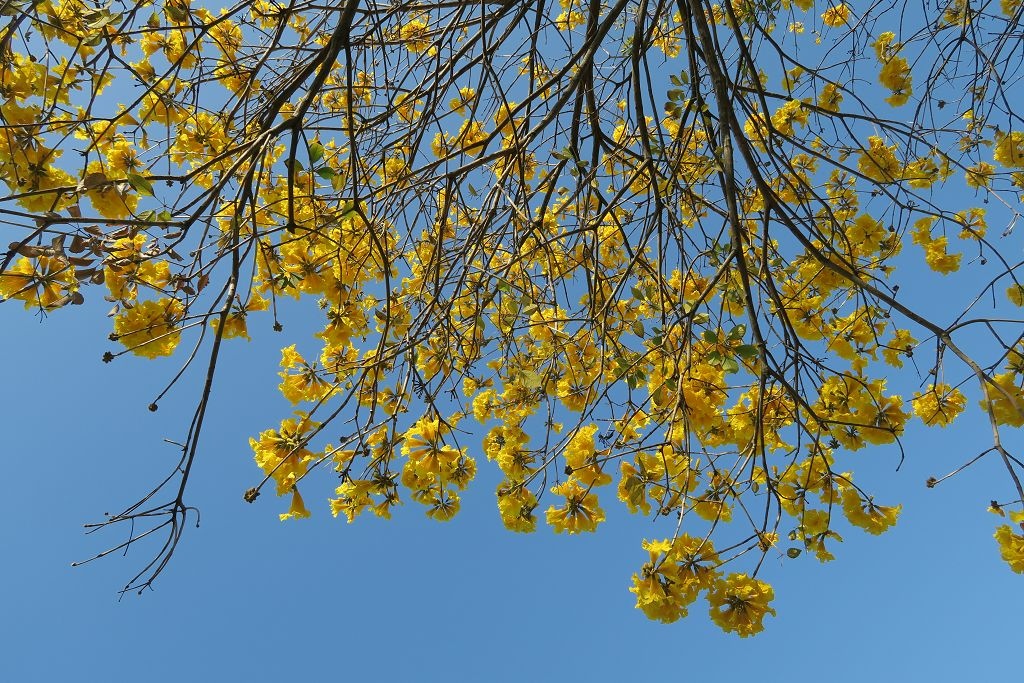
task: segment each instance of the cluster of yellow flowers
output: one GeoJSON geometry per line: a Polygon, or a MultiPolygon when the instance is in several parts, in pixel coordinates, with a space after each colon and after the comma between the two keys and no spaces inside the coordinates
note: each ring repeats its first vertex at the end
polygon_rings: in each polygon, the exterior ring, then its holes
{"type": "Polygon", "coordinates": [[[883,65],[879,75],[879,82],[893,93],[887,98],[886,102],[895,107],[905,105],[913,93],[911,69],[906,58],[899,55],[903,46],[895,41],[896,37],[893,32],[883,32],[873,44],[878,61],[883,65]]]}
{"type": "Polygon", "coordinates": [[[1009,525],[1000,525],[995,532],[995,537],[999,545],[1000,551],[1002,558],[1010,567],[1015,572],[1024,574],[1024,534],[1015,532],[1009,525]]]}
{"type": "Polygon", "coordinates": [[[956,388],[952,388],[945,384],[931,384],[925,393],[916,393],[912,403],[914,411],[926,424],[931,425],[947,426],[963,411],[966,405],[966,397],[956,388]]]}
{"type": "Polygon", "coordinates": [[[44,310],[50,310],[63,306],[72,294],[78,290],[79,284],[75,276],[75,268],[67,259],[56,255],[40,255],[35,258],[19,257],[14,264],[0,275],[0,295],[5,299],[14,299],[23,301],[26,308],[38,308],[44,310]]]}
{"type": "Polygon", "coordinates": [[[931,269],[942,274],[948,274],[959,270],[962,253],[948,253],[948,238],[944,235],[932,236],[932,227],[936,220],[934,217],[925,217],[918,220],[915,224],[915,229],[913,233],[913,242],[924,249],[926,262],[931,269]]]}
{"type": "Polygon", "coordinates": [[[640,573],[633,576],[633,585],[630,589],[637,597],[637,605],[649,618],[669,623],[687,615],[689,608],[703,592],[708,602],[711,619],[724,630],[746,637],[762,631],[764,616],[776,613],[770,605],[775,596],[772,587],[764,582],[740,573],[723,576],[717,567],[720,561],[711,541],[683,534],[673,539],[643,542],[643,547],[649,554],[649,561],[643,565],[640,573]]]}

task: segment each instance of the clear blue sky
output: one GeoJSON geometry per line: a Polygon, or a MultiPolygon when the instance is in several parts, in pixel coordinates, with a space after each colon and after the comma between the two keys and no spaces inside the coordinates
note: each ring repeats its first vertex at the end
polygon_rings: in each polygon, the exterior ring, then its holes
{"type": "Polygon", "coordinates": [[[315,518],[284,523],[276,519],[288,501],[267,496],[248,506],[241,494],[258,476],[246,438],[278,420],[286,405],[274,389],[281,336],[256,328],[257,341],[230,344],[191,493],[191,503],[202,508],[202,527],[188,530],[176,556],[152,592],[118,601],[116,592],[149,555],[138,551],[75,569],[69,565],[122,538],[83,535],[82,524],[133,500],[175,456],[160,438],[179,438],[192,394],[184,386],[153,415],[146,410],[161,376],[171,372],[175,362],[125,358],[106,366],[98,360],[107,346],[100,301],[65,310],[39,324],[16,305],[0,306],[4,358],[7,488],[3,501],[3,543],[0,681],[108,680],[119,681],[370,679],[441,681],[623,681],[663,675],[675,680],[720,675],[733,680],[756,674],[769,681],[825,676],[831,681],[1012,679],[1018,669],[1022,581],[1001,562],[991,535],[997,519],[983,510],[1000,473],[986,462],[933,491],[923,487],[927,476],[944,474],[984,446],[988,436],[977,422],[943,431],[914,429],[906,437],[908,460],[898,474],[895,448],[877,448],[846,456],[880,501],[905,504],[898,526],[878,538],[851,529],[828,566],[808,557],[770,559],[761,576],[775,584],[777,614],[762,635],[744,640],[717,630],[696,602],[691,618],[670,626],[649,622],[633,605],[628,579],[644,560],[639,538],[664,534],[608,499],[609,521],[596,536],[557,537],[544,527],[530,537],[504,532],[493,504],[493,488],[480,481],[469,490],[461,515],[448,525],[428,521],[418,506],[407,504],[390,524],[367,518],[353,525],[331,518],[321,500],[307,493],[315,518]]]}

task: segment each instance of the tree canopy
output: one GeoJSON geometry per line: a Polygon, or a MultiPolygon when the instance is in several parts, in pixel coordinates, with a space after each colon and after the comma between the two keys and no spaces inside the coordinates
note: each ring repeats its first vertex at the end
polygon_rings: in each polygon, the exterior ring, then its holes
{"type": "Polygon", "coordinates": [[[281,335],[280,391],[294,409],[249,441],[257,469],[238,491],[252,504],[266,491],[284,497],[282,520],[321,510],[353,522],[423,509],[430,518],[446,521],[460,512],[460,491],[490,477],[500,518],[511,532],[597,533],[608,514],[639,514],[652,519],[629,589],[648,618],[672,623],[705,598],[713,622],[744,637],[762,630],[774,596],[763,558],[809,553],[826,562],[850,525],[877,535],[898,522],[899,501],[877,501],[851,470],[850,451],[888,446],[903,457],[900,437],[911,419],[942,429],[970,409],[987,415],[991,428],[965,463],[996,459],[1006,476],[990,483],[998,551],[1013,571],[1024,572],[1024,463],[1001,441],[1004,430],[1024,426],[1024,289],[1017,224],[1024,187],[1024,123],[1015,107],[1024,75],[1020,0],[841,3],[830,0],[608,0],[242,1],[203,8],[187,0],[104,4],[75,0],[8,0],[0,37],[0,213],[12,243],[0,262],[0,296],[44,316],[100,296],[111,303],[109,363],[175,356],[179,364],[154,366],[159,399],[188,372],[204,379],[168,477],[100,525],[126,528],[126,540],[98,557],[149,538],[163,538],[157,555],[124,588],[142,591],[165,569],[192,514],[187,481],[203,459],[202,434],[219,358],[251,335],[281,335]],[[334,479],[332,499],[309,507],[299,491],[316,478],[334,479]],[[299,305],[319,320],[319,332],[288,338],[299,305]],[[929,308],[922,290],[945,298],[929,308]]]}

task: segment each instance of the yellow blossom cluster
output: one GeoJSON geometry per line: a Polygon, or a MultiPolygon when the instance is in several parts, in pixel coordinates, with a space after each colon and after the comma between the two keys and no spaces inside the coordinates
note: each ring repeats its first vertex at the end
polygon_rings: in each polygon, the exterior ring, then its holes
{"type": "Polygon", "coordinates": [[[767,614],[776,615],[775,610],[768,605],[774,598],[774,591],[769,584],[743,574],[732,574],[723,581],[717,582],[708,594],[708,600],[711,606],[711,619],[727,632],[734,632],[743,638],[753,635],[763,630],[763,619],[767,614]]]}
{"type": "Polygon", "coordinates": [[[147,300],[134,303],[125,302],[123,310],[114,318],[114,332],[117,340],[135,355],[153,358],[172,355],[180,341],[181,333],[179,327],[185,309],[177,299],[162,298],[155,300],[147,300]]]}
{"type": "Polygon", "coordinates": [[[902,49],[902,45],[896,41],[896,35],[892,32],[883,32],[873,44],[877,59],[883,66],[879,74],[879,82],[893,93],[885,101],[896,108],[906,104],[913,93],[911,70],[907,59],[899,54],[902,49]]]}
{"type": "Polygon", "coordinates": [[[834,28],[844,26],[849,22],[851,14],[850,7],[845,3],[830,4],[821,16],[823,23],[827,26],[834,28]]]}
{"type": "Polygon", "coordinates": [[[25,308],[39,308],[45,310],[58,308],[68,301],[70,296],[79,289],[79,284],[75,276],[75,268],[67,259],[59,256],[41,254],[33,258],[21,257],[16,260],[12,267],[0,274],[0,295],[5,299],[16,299],[24,302],[25,308]]]}
{"type": "Polygon", "coordinates": [[[476,468],[474,459],[466,455],[464,450],[445,444],[444,439],[452,430],[452,424],[437,417],[424,416],[405,432],[403,439],[402,452],[407,458],[402,473],[401,481],[411,492],[413,500],[427,506],[427,516],[444,521],[452,518],[460,508],[459,491],[465,489],[475,476],[476,468]]]}
{"type": "Polygon", "coordinates": [[[945,384],[931,384],[924,393],[916,393],[912,403],[915,414],[927,425],[947,426],[963,411],[966,405],[966,398],[957,388],[952,388],[945,384]]]}
{"type": "Polygon", "coordinates": [[[1001,525],[997,529],[994,535],[998,543],[1002,558],[1010,567],[1015,573],[1024,573],[1024,534],[1015,532],[1009,525],[1001,525]]]}
{"type": "Polygon", "coordinates": [[[649,618],[671,623],[687,615],[689,606],[694,602],[702,591],[709,591],[717,587],[721,579],[717,567],[720,561],[711,541],[682,534],[676,538],[657,541],[643,541],[643,547],[649,554],[649,561],[643,565],[639,574],[634,574],[630,591],[636,594],[636,607],[642,610],[649,618]]]}
{"type": "Polygon", "coordinates": [[[1011,132],[997,134],[995,145],[993,151],[993,156],[996,161],[1007,168],[1024,168],[1024,131],[1009,131],[1011,132]]]}
{"type": "Polygon", "coordinates": [[[309,435],[319,425],[302,414],[298,414],[298,418],[287,418],[281,422],[279,430],[272,429],[261,432],[258,439],[250,438],[250,447],[254,450],[256,463],[261,467],[266,475],[275,481],[278,495],[284,495],[291,492],[299,481],[305,476],[309,463],[315,459],[315,454],[307,448],[309,435]]]}
{"type": "Polygon", "coordinates": [[[913,234],[913,242],[924,249],[926,263],[931,269],[944,275],[958,271],[962,254],[948,252],[948,238],[944,235],[932,236],[932,226],[936,220],[932,217],[927,217],[917,220],[913,234]]]}

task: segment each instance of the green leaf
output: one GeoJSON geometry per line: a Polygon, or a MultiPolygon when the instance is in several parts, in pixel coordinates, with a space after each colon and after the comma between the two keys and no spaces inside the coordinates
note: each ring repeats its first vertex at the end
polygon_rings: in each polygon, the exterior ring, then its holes
{"type": "Polygon", "coordinates": [[[121,13],[116,14],[112,14],[107,10],[102,10],[88,20],[87,27],[91,30],[98,31],[106,26],[121,22],[121,13]]]}
{"type": "Polygon", "coordinates": [[[717,331],[709,330],[703,330],[702,337],[705,342],[712,343],[718,343],[718,336],[717,331]]]}
{"type": "Polygon", "coordinates": [[[164,7],[165,12],[172,21],[178,23],[184,23],[188,20],[189,14],[188,10],[174,6],[167,3],[164,7]]]}
{"type": "Polygon", "coordinates": [[[644,326],[642,322],[638,320],[632,322],[631,326],[633,334],[642,339],[645,335],[645,331],[644,326]]]}
{"type": "Polygon", "coordinates": [[[324,148],[321,144],[314,142],[309,147],[309,154],[310,164],[314,165],[324,157],[324,148]]]}
{"type": "Polygon", "coordinates": [[[1,5],[0,6],[0,16],[15,16],[23,10],[23,3],[18,0],[12,0],[1,5]]]}
{"type": "Polygon", "coordinates": [[[735,373],[739,371],[739,365],[735,358],[732,357],[728,357],[723,359],[721,367],[726,373],[731,374],[735,373]]]}
{"type": "Polygon", "coordinates": [[[326,166],[320,168],[315,171],[317,175],[321,178],[329,180],[333,179],[335,175],[335,171],[331,168],[326,166]]]}
{"type": "Polygon", "coordinates": [[[756,358],[758,354],[758,351],[756,346],[746,344],[736,347],[735,352],[739,357],[745,360],[750,360],[756,358]]]}
{"type": "Polygon", "coordinates": [[[745,335],[746,330],[746,326],[741,324],[736,326],[729,332],[728,337],[731,340],[742,339],[745,335]]]}
{"type": "Polygon", "coordinates": [[[134,190],[140,194],[150,196],[154,195],[153,187],[149,180],[141,175],[129,172],[127,175],[127,179],[129,184],[134,190]]]}
{"type": "Polygon", "coordinates": [[[800,556],[802,552],[800,548],[792,547],[787,550],[787,556],[792,559],[794,559],[800,556]]]}

